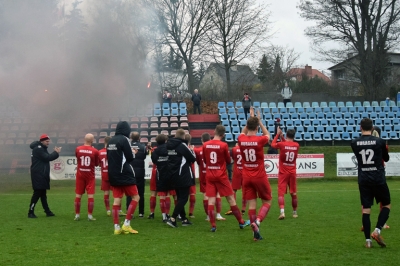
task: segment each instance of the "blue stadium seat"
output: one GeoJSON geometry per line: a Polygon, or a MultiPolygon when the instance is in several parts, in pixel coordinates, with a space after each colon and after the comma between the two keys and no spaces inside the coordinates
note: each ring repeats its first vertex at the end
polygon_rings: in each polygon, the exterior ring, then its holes
{"type": "Polygon", "coordinates": [[[227,114],[226,109],[227,108],[219,108],[218,111],[219,116],[220,115],[225,114],[227,114]]]}
{"type": "Polygon", "coordinates": [[[265,113],[263,114],[264,120],[272,120],[272,114],[270,113],[265,113]]]}
{"type": "Polygon", "coordinates": [[[230,121],[237,120],[237,117],[236,113],[229,113],[228,116],[230,121]]]}
{"type": "Polygon", "coordinates": [[[345,105],[347,107],[353,107],[353,103],[351,101],[347,101],[345,105]]]}
{"type": "Polygon", "coordinates": [[[244,115],[244,108],[240,107],[238,108],[237,109],[237,114],[239,114],[243,113],[244,115]]]}
{"type": "Polygon", "coordinates": [[[363,103],[363,107],[370,107],[371,106],[369,101],[364,101],[363,103]]]}
{"type": "Polygon", "coordinates": [[[330,108],[335,107],[336,107],[336,102],[331,101],[330,103],[329,101],[329,106],[330,108]]]}
{"type": "Polygon", "coordinates": [[[187,109],[180,108],[179,113],[180,116],[187,116],[187,109]]]}
{"type": "Polygon", "coordinates": [[[226,133],[225,136],[225,141],[228,142],[233,142],[234,140],[233,135],[230,133],[226,133]]]}
{"type": "Polygon", "coordinates": [[[317,115],[317,119],[321,120],[324,119],[325,119],[325,114],[322,112],[318,112],[317,115]]]}
{"type": "Polygon", "coordinates": [[[352,114],[350,112],[346,112],[344,113],[343,114],[343,119],[351,119],[352,118],[352,114]]]}
{"type": "Polygon", "coordinates": [[[389,133],[385,131],[383,131],[382,130],[381,135],[380,137],[385,140],[389,140],[390,138],[389,133]]]}
{"type": "Polygon", "coordinates": [[[258,102],[253,102],[253,107],[256,108],[260,108],[261,107],[260,102],[256,101],[258,102]]]}
{"type": "Polygon", "coordinates": [[[392,125],[384,125],[383,127],[383,131],[390,132],[392,131],[392,125]]]}
{"type": "Polygon", "coordinates": [[[229,108],[235,108],[235,106],[233,102],[230,101],[226,103],[226,107],[229,108]]]}
{"type": "Polygon", "coordinates": [[[384,125],[383,122],[383,120],[378,118],[377,117],[374,121],[374,125],[375,125],[380,127],[384,125]]]}
{"type": "Polygon", "coordinates": [[[383,119],[387,118],[386,117],[386,113],[384,112],[378,112],[380,113],[376,113],[378,114],[378,118],[383,119]]]}
{"type": "MultiPolygon", "coordinates": [[[[239,126],[242,128],[246,126],[247,120],[239,120],[239,126]]],[[[263,122],[265,122],[264,119],[263,122]]]]}
{"type": "Polygon", "coordinates": [[[221,120],[221,125],[225,127],[230,127],[230,123],[229,120],[221,120]]]}
{"type": "Polygon", "coordinates": [[[302,120],[308,119],[308,115],[305,113],[300,113],[299,115],[299,119],[302,120]]]}
{"type": "Polygon", "coordinates": [[[353,112],[355,113],[352,113],[352,118],[356,120],[360,119],[361,118],[361,114],[357,112],[353,112]]]}
{"type": "Polygon", "coordinates": [[[349,132],[343,132],[341,136],[342,139],[345,140],[351,140],[351,137],[349,132]]]}
{"type": "Polygon", "coordinates": [[[331,112],[334,113],[339,112],[340,111],[339,107],[331,107],[331,112]]]}
{"type": "Polygon", "coordinates": [[[171,110],[178,110],[179,106],[178,107],[178,103],[171,103],[171,110]]]}
{"type": "Polygon", "coordinates": [[[232,133],[231,128],[230,126],[225,126],[225,133],[227,134],[228,133],[232,133]]]}
{"type": "Polygon", "coordinates": [[[277,107],[280,108],[284,108],[285,106],[283,102],[278,102],[278,103],[277,107]]]}
{"type": "Polygon", "coordinates": [[[312,109],[313,108],[319,107],[319,103],[317,102],[312,102],[311,105],[312,109]]]}
{"type": "Polygon", "coordinates": [[[288,107],[288,113],[291,114],[296,113],[297,112],[295,108],[294,107],[290,107],[289,109],[288,107]]]}
{"type": "Polygon", "coordinates": [[[287,113],[282,113],[281,116],[282,121],[283,120],[287,120],[290,119],[290,115],[287,113]]]}
{"type": "Polygon", "coordinates": [[[398,118],[393,118],[392,121],[392,125],[395,126],[400,125],[400,119],[398,118]]]}
{"type": "Polygon", "coordinates": [[[161,110],[161,106],[160,103],[154,103],[153,108],[153,110],[161,110]]]}
{"type": "Polygon", "coordinates": [[[357,124],[355,119],[352,118],[347,120],[347,125],[352,126],[356,126],[357,124]]]}
{"type": "Polygon", "coordinates": [[[354,103],[354,107],[361,107],[362,105],[363,104],[359,101],[355,101],[354,103]]]}
{"type": "Polygon", "coordinates": [[[325,113],[325,118],[328,120],[330,120],[334,118],[334,116],[332,112],[327,112],[329,113],[325,113]]]}
{"type": "Polygon", "coordinates": [[[395,107],[396,105],[395,101],[391,100],[390,99],[389,106],[391,107],[395,107]]]}
{"type": "Polygon", "coordinates": [[[270,111],[272,114],[279,113],[279,109],[276,107],[272,107],[271,109],[270,107],[270,111]]]}
{"type": "Polygon", "coordinates": [[[333,132],[332,134],[332,138],[333,140],[337,140],[340,141],[341,140],[341,136],[340,133],[336,132],[333,132]]]}
{"type": "Polygon", "coordinates": [[[154,109],[154,116],[158,116],[157,117],[161,116],[161,110],[159,109],[154,109]]]}
{"type": "Polygon", "coordinates": [[[329,121],[329,125],[335,127],[338,125],[338,121],[335,119],[330,119],[332,120],[327,120],[329,121]]]}
{"type": "Polygon", "coordinates": [[[320,102],[320,105],[318,105],[322,108],[328,107],[328,106],[327,102],[320,102]]]}
{"type": "Polygon", "coordinates": [[[262,108],[262,112],[263,114],[268,113],[270,113],[270,108],[262,108]]]}
{"type": "Polygon", "coordinates": [[[303,108],[311,107],[310,103],[308,102],[303,102],[303,106],[302,104],[303,108]]]}
{"type": "Polygon", "coordinates": [[[379,105],[378,101],[372,101],[371,104],[372,107],[378,107],[379,105]]]}
{"type": "Polygon", "coordinates": [[[304,132],[306,133],[303,133],[303,139],[306,141],[312,141],[313,140],[312,135],[312,134],[308,132],[304,132]]]}
{"type": "Polygon", "coordinates": [[[273,134],[275,133],[275,127],[273,126],[268,126],[268,131],[273,134]]]}
{"type": "Polygon", "coordinates": [[[317,117],[315,113],[310,113],[309,112],[308,117],[310,120],[314,120],[318,118],[317,117]]]}
{"type": "Polygon", "coordinates": [[[229,121],[229,118],[227,114],[221,114],[220,117],[221,122],[222,121],[227,120],[229,121]]]}
{"type": "Polygon", "coordinates": [[[297,113],[290,113],[290,117],[292,120],[296,120],[299,119],[299,114],[297,113]]]}
{"type": "Polygon", "coordinates": [[[326,126],[325,128],[325,132],[333,133],[334,131],[334,127],[332,126],[326,126]]]}
{"type": "Polygon", "coordinates": [[[338,119],[336,120],[342,119],[342,113],[341,112],[338,112],[334,113],[334,119],[338,119]]]}
{"type": "Polygon", "coordinates": [[[235,127],[239,127],[239,121],[237,120],[230,120],[230,125],[232,128],[235,127]]]}
{"type": "Polygon", "coordinates": [[[310,113],[314,113],[314,109],[311,107],[306,107],[305,110],[305,112],[309,114],[310,113]]]}
{"type": "Polygon", "coordinates": [[[295,133],[295,139],[294,137],[295,141],[302,141],[303,140],[302,133],[298,132],[295,133]]]}
{"type": "Polygon", "coordinates": [[[337,126],[336,128],[336,132],[343,133],[344,131],[344,127],[342,126],[337,126]]]}
{"type": "Polygon", "coordinates": [[[313,133],[315,132],[315,128],[311,126],[307,126],[309,127],[306,127],[306,131],[304,132],[313,133]]]}
{"type": "Polygon", "coordinates": [[[227,111],[228,115],[231,114],[236,114],[236,109],[234,107],[231,107],[227,108],[227,111]]]}
{"type": "Polygon", "coordinates": [[[238,109],[239,108],[243,108],[242,102],[241,101],[237,101],[235,104],[235,108],[238,109]]]}
{"type": "Polygon", "coordinates": [[[383,106],[385,107],[382,107],[382,111],[387,113],[391,111],[391,107],[387,106],[383,106]]]}
{"type": "Polygon", "coordinates": [[[329,123],[327,119],[323,118],[318,121],[320,121],[320,125],[325,127],[330,125],[329,124],[329,123]]]}
{"type": "Polygon", "coordinates": [[[268,103],[266,102],[261,102],[261,106],[259,107],[264,108],[269,108],[268,103]]]}
{"type": "Polygon", "coordinates": [[[347,124],[345,119],[338,119],[338,125],[341,126],[346,126],[347,124]]]}
{"type": "Polygon", "coordinates": [[[399,138],[399,133],[398,132],[390,131],[389,136],[390,139],[394,140],[398,140],[399,138]]]}
{"type": "Polygon", "coordinates": [[[277,108],[277,106],[275,102],[270,102],[269,104],[269,108],[277,108]]]}
{"type": "Polygon", "coordinates": [[[348,112],[348,108],[346,107],[340,107],[339,110],[340,112],[344,113],[348,112]]]}
{"type": "Polygon", "coordinates": [[[284,107],[279,109],[281,114],[286,113],[288,113],[287,109],[284,107]]]}
{"type": "Polygon", "coordinates": [[[355,127],[356,126],[344,126],[344,129],[345,131],[350,133],[355,132],[357,131],[355,127]]]}
{"type": "Polygon", "coordinates": [[[303,127],[302,121],[300,120],[294,120],[293,119],[294,125],[297,129],[299,127],[303,127]]]}
{"type": "Polygon", "coordinates": [[[379,104],[380,108],[381,107],[387,106],[386,101],[380,101],[379,104]]]}
{"type": "Polygon", "coordinates": [[[226,108],[225,102],[218,102],[218,109],[222,108],[226,108]]]}
{"type": "Polygon", "coordinates": [[[240,134],[241,132],[241,130],[239,126],[232,126],[231,129],[232,134],[240,134]]]}
{"type": "Polygon", "coordinates": [[[169,103],[163,103],[162,106],[162,110],[170,110],[170,106],[169,103]]]}
{"type": "Polygon", "coordinates": [[[247,116],[243,113],[239,113],[237,117],[237,120],[241,121],[242,120],[247,120],[246,117],[247,116]]]}
{"type": "Polygon", "coordinates": [[[326,131],[325,130],[323,126],[316,126],[315,131],[318,132],[322,133],[326,131]]]}
{"type": "Polygon", "coordinates": [[[323,140],[326,141],[331,141],[332,139],[332,133],[326,132],[324,132],[323,135],[323,140]]]}
{"type": "Polygon", "coordinates": [[[316,119],[310,119],[311,121],[311,125],[315,127],[320,126],[320,120],[316,119]]]}
{"type": "Polygon", "coordinates": [[[293,108],[294,107],[292,102],[287,102],[286,104],[286,108],[293,108]]]}
{"type": "Polygon", "coordinates": [[[322,112],[322,108],[320,107],[315,107],[314,110],[314,112],[318,114],[318,113],[322,112]]]}
{"type": "Polygon", "coordinates": [[[281,114],[279,113],[274,113],[273,116],[274,121],[275,120],[279,118],[280,120],[281,118],[281,114]]]}
{"type": "Polygon", "coordinates": [[[378,112],[382,112],[382,108],[378,106],[373,107],[374,111],[374,112],[380,113],[378,112]]]}
{"type": "Polygon", "coordinates": [[[371,106],[367,106],[369,107],[365,107],[365,112],[369,113],[374,112],[374,108],[371,106]]]}
{"type": "Polygon", "coordinates": [[[337,107],[341,108],[339,107],[345,107],[345,106],[344,102],[340,101],[337,103],[337,107]]]}
{"type": "Polygon", "coordinates": [[[179,109],[171,109],[171,116],[179,116],[179,109]]]}
{"type": "Polygon", "coordinates": [[[360,137],[361,134],[359,133],[361,132],[355,131],[351,133],[351,138],[354,139],[360,137]]]}
{"type": "Polygon", "coordinates": [[[331,109],[328,107],[323,107],[323,110],[322,110],[324,113],[331,112],[331,109]]]}
{"type": "Polygon", "coordinates": [[[307,119],[306,119],[304,120],[303,121],[303,126],[306,127],[311,127],[312,123],[311,125],[311,120],[307,119]]]}
{"type": "Polygon", "coordinates": [[[287,120],[284,120],[285,126],[287,128],[293,128],[294,127],[294,123],[293,120],[289,120],[291,119],[287,120]]]}
{"type": "Polygon", "coordinates": [[[187,109],[187,106],[185,102],[181,102],[179,105],[179,109],[187,109]]]}
{"type": "Polygon", "coordinates": [[[296,132],[300,133],[304,133],[305,132],[304,127],[300,125],[301,126],[295,126],[296,128],[296,132]]]}
{"type": "Polygon", "coordinates": [[[357,112],[357,111],[356,107],[348,107],[348,112],[353,113],[357,112]]]}
{"type": "MultiPolygon", "coordinates": [[[[303,106],[302,105],[300,102],[295,102],[294,106],[295,108],[299,108],[303,106]]],[[[399,103],[399,108],[400,106],[400,101],[399,103]]]]}
{"type": "Polygon", "coordinates": [[[299,107],[298,109],[297,107],[297,111],[299,114],[304,113],[304,108],[303,107],[299,107]]]}
{"type": "Polygon", "coordinates": [[[361,113],[364,112],[365,112],[365,108],[361,106],[362,107],[358,107],[356,108],[357,112],[361,113]]]}
{"type": "Polygon", "coordinates": [[[315,132],[313,135],[313,139],[317,141],[321,141],[322,140],[322,136],[320,132],[315,132]]]}

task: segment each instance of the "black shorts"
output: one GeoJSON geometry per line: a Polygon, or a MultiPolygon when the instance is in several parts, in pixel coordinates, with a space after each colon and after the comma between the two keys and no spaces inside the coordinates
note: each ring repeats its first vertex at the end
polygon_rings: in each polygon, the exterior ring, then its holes
{"type": "Polygon", "coordinates": [[[390,192],[388,187],[386,183],[385,184],[379,185],[360,185],[359,183],[360,198],[363,208],[372,208],[374,197],[376,201],[376,203],[382,203],[383,206],[388,205],[389,205],[391,201],[390,196],[390,192]]]}

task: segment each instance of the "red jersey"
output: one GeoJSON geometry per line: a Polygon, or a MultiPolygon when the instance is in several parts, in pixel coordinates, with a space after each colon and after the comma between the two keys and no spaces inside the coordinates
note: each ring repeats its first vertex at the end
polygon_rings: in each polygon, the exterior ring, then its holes
{"type": "Polygon", "coordinates": [[[204,178],[206,173],[205,164],[203,158],[203,146],[202,146],[194,148],[194,152],[196,157],[196,161],[198,165],[199,169],[199,178],[204,178]]]}
{"type": "Polygon", "coordinates": [[[108,180],[108,165],[107,154],[107,150],[108,149],[104,148],[100,150],[99,149],[99,154],[98,158],[101,169],[101,174],[102,180],[108,180]]]}
{"type": "Polygon", "coordinates": [[[242,176],[244,179],[249,178],[264,178],[266,175],[264,164],[264,147],[269,141],[269,136],[258,136],[254,135],[252,136],[248,136],[244,134],[240,134],[238,138],[238,143],[241,151],[243,168],[242,172],[242,176]]]}
{"type": "Polygon", "coordinates": [[[279,135],[276,135],[271,144],[271,147],[280,150],[279,161],[279,173],[284,174],[292,173],[296,173],[296,161],[298,154],[299,149],[299,145],[297,142],[291,141],[286,141],[283,137],[280,142],[277,142],[279,135]]]}
{"type": "Polygon", "coordinates": [[[219,140],[210,140],[203,144],[203,159],[206,166],[206,179],[211,181],[216,180],[220,180],[224,178],[228,178],[226,170],[226,164],[229,164],[231,162],[231,158],[229,154],[228,144],[219,140]]]}
{"type": "Polygon", "coordinates": [[[83,178],[95,178],[95,166],[99,166],[99,151],[93,147],[91,146],[85,146],[83,145],[76,148],[75,153],[77,160],[77,170],[76,177],[83,178]]]}
{"type": "Polygon", "coordinates": [[[235,146],[236,147],[233,147],[231,152],[231,156],[233,159],[234,163],[233,172],[235,173],[233,174],[241,177],[242,175],[242,168],[243,170],[242,161],[242,157],[241,153],[240,148],[239,146],[235,146]]]}

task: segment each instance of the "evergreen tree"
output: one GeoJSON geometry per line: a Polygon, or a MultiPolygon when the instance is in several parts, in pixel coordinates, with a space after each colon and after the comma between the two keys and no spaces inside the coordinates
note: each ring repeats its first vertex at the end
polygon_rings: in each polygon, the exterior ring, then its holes
{"type": "Polygon", "coordinates": [[[271,78],[273,71],[273,67],[269,62],[267,56],[264,54],[260,62],[259,66],[256,71],[256,73],[258,76],[258,77],[262,84],[266,84],[271,78]]]}

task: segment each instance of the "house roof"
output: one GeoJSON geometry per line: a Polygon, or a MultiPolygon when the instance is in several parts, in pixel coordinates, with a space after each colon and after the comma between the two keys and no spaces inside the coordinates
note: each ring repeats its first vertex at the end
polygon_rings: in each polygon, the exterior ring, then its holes
{"type": "MultiPolygon", "coordinates": [[[[230,73],[230,78],[232,83],[245,81],[250,83],[253,85],[259,82],[257,75],[253,72],[249,66],[245,65],[236,65],[237,70],[236,71],[232,69],[232,66],[229,71],[230,73]]],[[[223,63],[211,63],[208,69],[209,69],[213,68],[221,78],[225,81],[226,79],[226,75],[224,65],[223,63]]]]}
{"type": "Polygon", "coordinates": [[[304,74],[306,74],[309,78],[313,78],[316,76],[327,82],[330,82],[330,78],[318,70],[316,69],[311,69],[313,68],[311,66],[307,66],[304,68],[293,68],[289,70],[287,74],[289,77],[300,76],[304,74]],[[312,70],[308,73],[306,72],[309,72],[305,69],[308,67],[312,70]]]}
{"type": "MultiPolygon", "coordinates": [[[[396,65],[400,65],[400,53],[388,53],[389,57],[389,63],[392,64],[396,65]]],[[[332,70],[343,69],[339,67],[347,62],[352,60],[358,56],[357,54],[353,56],[348,58],[345,60],[327,69],[330,70],[332,70]]]]}

